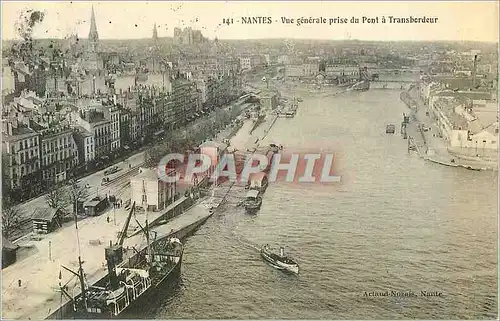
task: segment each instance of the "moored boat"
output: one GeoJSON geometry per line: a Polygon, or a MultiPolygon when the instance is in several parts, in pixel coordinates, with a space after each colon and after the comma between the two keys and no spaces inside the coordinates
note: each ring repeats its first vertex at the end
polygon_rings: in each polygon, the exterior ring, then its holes
{"type": "Polygon", "coordinates": [[[273,252],[271,248],[266,244],[260,251],[262,258],[266,261],[272,266],[277,269],[286,271],[291,272],[297,274],[299,273],[299,266],[297,262],[292,258],[288,257],[284,254],[284,248],[280,247],[279,253],[273,252]]]}
{"type": "MultiPolygon", "coordinates": [[[[68,270],[79,278],[82,290],[73,300],[75,317],[86,319],[101,319],[118,318],[125,312],[139,306],[154,294],[161,290],[169,289],[172,284],[176,283],[180,275],[183,253],[183,245],[179,239],[163,237],[157,239],[156,234],[151,238],[147,221],[143,230],[147,241],[147,247],[141,250],[136,250],[134,255],[124,260],[123,236],[120,237],[116,245],[111,245],[104,250],[108,268],[108,275],[94,285],[88,286],[84,279],[84,274],[81,262],[79,271],[75,272],[68,270]]],[[[126,232],[135,204],[134,203],[124,228],[126,232]]]]}
{"type": "Polygon", "coordinates": [[[250,181],[248,185],[247,186],[248,189],[252,190],[256,190],[261,194],[263,194],[267,188],[269,183],[268,181],[267,174],[262,172],[258,172],[260,173],[254,173],[250,175],[249,181],[250,181]]]}
{"type": "Polygon", "coordinates": [[[262,198],[260,195],[259,191],[255,190],[250,190],[247,194],[246,198],[244,202],[244,206],[247,213],[253,214],[259,210],[261,206],[262,202],[262,198]]]}

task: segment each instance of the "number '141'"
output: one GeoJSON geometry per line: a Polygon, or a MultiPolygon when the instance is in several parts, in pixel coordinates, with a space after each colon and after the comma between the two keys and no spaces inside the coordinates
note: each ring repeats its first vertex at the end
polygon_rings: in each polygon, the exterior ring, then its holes
{"type": "Polygon", "coordinates": [[[225,24],[227,24],[228,25],[233,23],[233,19],[231,18],[223,18],[223,19],[222,23],[225,24]]]}

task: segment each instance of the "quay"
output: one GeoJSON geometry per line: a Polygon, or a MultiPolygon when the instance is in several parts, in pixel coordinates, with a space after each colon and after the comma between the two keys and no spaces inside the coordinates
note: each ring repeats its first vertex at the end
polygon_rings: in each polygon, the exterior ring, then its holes
{"type": "MultiPolygon", "coordinates": [[[[7,319],[58,319],[70,316],[73,308],[72,300],[61,292],[61,287],[74,298],[81,292],[78,280],[74,275],[62,268],[64,266],[72,270],[78,270],[78,256],[81,256],[87,285],[92,285],[106,277],[108,272],[103,250],[111,243],[115,243],[123,227],[129,212],[123,207],[108,210],[99,216],[86,218],[78,221],[78,231],[75,230],[74,222],[65,223],[58,231],[41,236],[26,235],[16,242],[19,247],[17,262],[2,270],[2,287],[3,317],[7,319]]],[[[143,226],[147,218],[152,230],[162,237],[177,237],[183,239],[191,234],[215,212],[209,208],[217,208],[225,199],[233,185],[223,184],[217,188],[217,197],[203,197],[190,206],[189,197],[183,196],[160,212],[137,212],[130,222],[127,237],[124,242],[124,259],[135,254],[132,248],[140,250],[145,247],[145,240],[135,219],[143,226]]],[[[248,129],[252,126],[252,121],[245,121],[238,125],[226,128],[215,138],[219,140],[230,139],[232,146],[243,148],[248,146],[256,149],[267,135],[277,119],[276,115],[268,114],[255,131],[261,135],[260,139],[250,134],[248,129]]],[[[138,158],[133,167],[119,174],[106,186],[97,185],[97,177],[93,177],[98,188],[108,188],[135,175],[142,162],[138,158]]],[[[120,187],[123,199],[130,198],[130,189],[125,186],[120,187]]]]}
{"type": "MultiPolygon", "coordinates": [[[[96,217],[87,218],[78,222],[78,237],[73,223],[69,223],[56,233],[47,234],[41,239],[27,237],[17,242],[21,248],[17,262],[3,269],[2,273],[3,309],[3,317],[10,319],[51,319],[67,317],[72,313],[72,301],[60,292],[60,284],[74,297],[80,293],[80,287],[77,279],[70,273],[61,267],[62,265],[76,271],[78,267],[79,241],[86,281],[90,286],[103,279],[108,273],[103,250],[111,243],[116,241],[129,213],[125,208],[115,209],[96,217]],[[114,216],[112,220],[108,221],[110,214],[114,216]]],[[[180,215],[172,217],[172,212],[181,212],[187,203],[188,197],[182,197],[161,212],[137,213],[129,226],[129,237],[125,239],[124,248],[128,249],[124,254],[125,259],[135,254],[132,248],[142,250],[145,246],[145,240],[135,219],[144,226],[146,219],[153,224],[151,230],[163,237],[175,237],[183,239],[191,234],[213,214],[211,208],[217,208],[224,200],[232,185],[220,186],[218,192],[223,196],[211,198],[209,205],[207,197],[203,197],[180,215]],[[165,223],[159,226],[154,226],[155,223],[165,223]]]]}
{"type": "Polygon", "coordinates": [[[446,143],[443,138],[438,137],[439,129],[429,116],[426,113],[427,109],[419,98],[415,95],[416,87],[411,87],[406,91],[410,99],[416,104],[412,110],[412,120],[408,126],[408,134],[414,139],[416,150],[419,156],[425,160],[435,164],[442,165],[449,167],[455,167],[478,171],[485,171],[489,170],[494,171],[498,171],[498,162],[492,161],[481,160],[477,158],[468,157],[459,155],[450,151],[446,143]],[[426,126],[428,130],[424,131],[422,126],[426,126]]]}
{"type": "MultiPolygon", "coordinates": [[[[27,238],[16,243],[21,247],[17,262],[3,269],[2,274],[3,280],[2,285],[3,317],[9,319],[35,319],[60,318],[60,307],[66,310],[66,305],[71,301],[66,296],[62,295],[59,289],[59,282],[66,285],[66,292],[76,296],[80,291],[78,280],[70,273],[61,267],[61,264],[73,270],[78,270],[78,243],[73,222],[69,223],[56,233],[47,234],[41,240],[27,238]]],[[[107,275],[107,269],[104,254],[105,247],[109,245],[110,241],[114,243],[126,220],[128,213],[125,209],[115,209],[115,216],[109,223],[107,220],[112,210],[99,216],[85,219],[78,222],[78,232],[84,271],[86,272],[86,281],[90,285],[95,283],[107,275]]],[[[172,231],[172,235],[182,237],[192,232],[204,222],[212,213],[207,210],[204,203],[201,201],[177,217],[172,218],[161,228],[172,231]]],[[[135,214],[136,219],[143,225],[148,215],[148,219],[158,220],[152,214],[160,215],[170,212],[185,200],[181,199],[178,203],[168,207],[164,213],[135,214]]],[[[126,240],[126,246],[139,248],[140,244],[135,243],[144,237],[140,234],[126,240]]],[[[130,228],[134,228],[135,221],[131,219],[130,228]]]]}

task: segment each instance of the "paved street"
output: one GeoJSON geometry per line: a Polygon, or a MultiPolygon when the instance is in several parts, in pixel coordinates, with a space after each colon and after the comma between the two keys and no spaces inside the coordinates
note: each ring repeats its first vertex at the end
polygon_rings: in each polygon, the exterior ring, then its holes
{"type": "MultiPolygon", "coordinates": [[[[101,195],[108,193],[114,194],[120,188],[119,181],[106,187],[106,188],[101,187],[101,182],[104,177],[104,172],[105,170],[114,166],[118,166],[121,170],[113,175],[113,177],[118,176],[128,171],[129,164],[132,167],[140,165],[144,162],[144,152],[141,152],[130,157],[126,160],[117,164],[82,178],[79,181],[81,186],[86,186],[87,184],[91,187],[88,189],[89,197],[92,198],[98,194],[101,195]]],[[[23,217],[24,218],[29,218],[33,213],[34,209],[47,206],[46,197],[44,194],[39,197],[32,199],[27,202],[23,203],[18,206],[23,217]]]]}
{"type": "MultiPolygon", "coordinates": [[[[71,221],[58,231],[33,239],[28,236],[16,243],[22,247],[18,252],[18,261],[2,271],[3,279],[2,285],[4,317],[15,319],[42,319],[57,309],[60,303],[61,295],[57,292],[59,271],[62,271],[62,284],[68,283],[69,293],[78,288],[76,279],[68,272],[61,269],[61,264],[76,271],[78,250],[74,225],[71,221]],[[23,299],[30,296],[29,307],[23,299]],[[18,279],[22,280],[22,286],[18,286],[18,279]]],[[[108,210],[100,216],[86,218],[78,222],[79,230],[79,238],[87,281],[91,284],[103,277],[107,272],[103,254],[105,248],[110,241],[114,242],[126,219],[128,211],[123,208],[108,210]]],[[[104,188],[99,185],[105,171],[101,171],[81,180],[82,184],[91,184],[90,192],[95,192],[99,186],[99,193],[107,193],[116,194],[124,200],[130,198],[130,189],[127,184],[130,176],[104,188]]],[[[206,204],[200,203],[160,228],[162,232],[180,229],[209,216],[206,204]]],[[[247,121],[234,137],[239,137],[232,140],[232,144],[242,146],[238,140],[244,143],[249,136],[248,131],[251,121],[247,121]]],[[[140,153],[117,165],[121,168],[128,168],[128,164],[137,165],[141,164],[144,156],[140,153]]],[[[126,240],[126,246],[133,246],[143,241],[139,235],[126,240]]],[[[229,127],[217,135],[217,139],[224,140],[231,131],[229,127]]],[[[143,225],[146,214],[137,214],[137,218],[143,225]]],[[[149,213],[148,220],[152,221],[159,213],[149,213]]],[[[41,205],[45,206],[44,196],[32,201],[38,201],[41,205]]],[[[138,225],[131,220],[131,227],[138,225]]],[[[63,296],[63,303],[68,300],[63,296]]]]}
{"type": "MultiPolygon", "coordinates": [[[[105,186],[101,185],[102,179],[105,177],[104,172],[111,167],[118,166],[119,171],[109,176],[110,179],[116,178],[122,176],[127,173],[130,167],[132,168],[144,164],[145,151],[142,151],[117,164],[111,165],[107,168],[100,171],[84,177],[79,180],[80,186],[89,186],[87,199],[90,199],[98,195],[102,196],[109,195],[114,195],[124,200],[130,198],[130,191],[128,185],[131,175],[126,175],[122,178],[114,181],[108,185],[105,186]]],[[[19,205],[21,220],[29,219],[32,215],[35,208],[46,207],[47,203],[45,194],[19,205]]],[[[204,121],[208,118],[210,120],[214,120],[216,116],[216,112],[212,112],[209,116],[200,118],[189,124],[187,130],[196,126],[199,121],[204,121]]],[[[20,235],[16,234],[19,237],[31,230],[31,223],[29,222],[27,226],[23,227],[20,235]]],[[[230,108],[231,104],[223,108],[225,109],[230,108]]],[[[220,133],[219,138],[226,133],[220,133]]],[[[227,129],[228,133],[231,129],[227,129]]]]}

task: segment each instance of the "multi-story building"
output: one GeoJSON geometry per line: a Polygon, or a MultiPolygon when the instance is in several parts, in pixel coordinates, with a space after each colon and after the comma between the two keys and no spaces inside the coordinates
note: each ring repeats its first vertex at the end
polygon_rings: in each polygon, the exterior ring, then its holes
{"type": "Polygon", "coordinates": [[[111,150],[111,143],[112,139],[111,134],[111,126],[112,122],[104,117],[104,113],[94,110],[81,110],[77,113],[73,112],[72,116],[74,124],[82,127],[94,136],[94,151],[95,159],[97,160],[104,157],[107,157],[111,150]]]}
{"type": "Polygon", "coordinates": [[[260,55],[253,55],[251,58],[251,68],[253,68],[265,66],[266,62],[264,56],[260,55]]]}
{"type": "MultiPolygon", "coordinates": [[[[13,93],[15,89],[14,76],[13,72],[11,67],[4,63],[2,63],[2,94],[6,94],[13,93]]],[[[3,58],[2,62],[7,62],[7,60],[3,58]]]]}
{"type": "Polygon", "coordinates": [[[288,64],[290,65],[286,65],[285,70],[285,74],[287,78],[296,79],[305,76],[304,69],[302,65],[294,65],[288,64]]]}
{"type": "Polygon", "coordinates": [[[278,64],[287,65],[289,62],[288,56],[286,55],[280,55],[279,57],[278,55],[277,62],[278,64]]]}
{"type": "Polygon", "coordinates": [[[207,101],[207,85],[205,79],[201,78],[197,79],[196,78],[195,83],[197,88],[200,92],[201,104],[204,105],[207,101]]]}
{"type": "Polygon", "coordinates": [[[319,63],[309,62],[311,63],[306,63],[303,65],[304,69],[304,74],[306,77],[315,76],[319,73],[319,63]]]}
{"type": "Polygon", "coordinates": [[[47,187],[66,180],[71,177],[71,170],[78,165],[78,150],[73,137],[73,131],[69,125],[58,125],[56,126],[40,130],[40,147],[40,160],[42,172],[42,178],[43,182],[47,187]]]}
{"type": "Polygon", "coordinates": [[[172,81],[172,93],[170,99],[173,103],[173,116],[175,124],[184,124],[192,118],[197,109],[198,99],[198,95],[196,91],[196,84],[186,79],[182,78],[178,78],[172,81]]]}
{"type": "Polygon", "coordinates": [[[127,109],[119,105],[120,111],[119,118],[120,116],[120,122],[119,126],[120,130],[120,144],[123,148],[127,149],[131,147],[130,146],[133,140],[132,139],[131,117],[131,113],[130,109],[127,109]]]}
{"type": "Polygon", "coordinates": [[[78,151],[79,160],[79,164],[84,165],[88,168],[91,163],[95,160],[95,147],[94,138],[93,134],[84,128],[80,126],[76,126],[74,130],[74,138],[78,151]]]}
{"type": "Polygon", "coordinates": [[[343,77],[341,76],[351,77],[355,78],[359,76],[359,67],[355,66],[342,66],[329,65],[325,66],[325,73],[328,75],[343,77]]]}
{"type": "Polygon", "coordinates": [[[5,193],[10,192],[18,193],[33,191],[41,184],[40,171],[40,160],[39,158],[40,152],[39,148],[40,136],[41,135],[25,124],[20,123],[16,120],[6,121],[2,126],[4,130],[2,141],[3,157],[2,164],[3,175],[2,180],[5,193]]]}
{"type": "Polygon", "coordinates": [[[120,108],[113,102],[109,101],[107,102],[103,102],[103,106],[102,109],[104,113],[105,118],[111,121],[110,127],[111,137],[111,152],[117,151],[122,147],[121,144],[120,133],[121,135],[120,126],[120,108]]]}
{"type": "Polygon", "coordinates": [[[62,60],[60,61],[50,61],[48,68],[48,73],[46,76],[47,78],[45,84],[45,94],[47,95],[63,93],[67,94],[67,89],[66,78],[64,72],[64,64],[62,60]]]}
{"type": "MultiPolygon", "coordinates": [[[[169,183],[159,177],[157,172],[151,169],[139,168],[139,174],[130,179],[131,193],[131,202],[135,202],[136,206],[141,207],[149,211],[158,211],[163,209],[173,202],[177,189],[176,183],[169,183]]],[[[174,170],[167,172],[167,175],[175,175],[174,170]]]]}
{"type": "Polygon", "coordinates": [[[140,141],[148,139],[166,128],[165,120],[167,117],[166,112],[168,101],[168,92],[162,88],[155,86],[138,86],[118,95],[117,102],[129,115],[121,120],[122,122],[127,120],[130,131],[128,137],[131,141],[140,141]]]}
{"type": "Polygon", "coordinates": [[[242,70],[248,70],[252,68],[252,58],[250,57],[240,57],[240,65],[242,70]]]}

